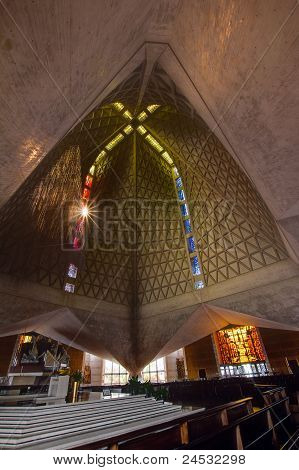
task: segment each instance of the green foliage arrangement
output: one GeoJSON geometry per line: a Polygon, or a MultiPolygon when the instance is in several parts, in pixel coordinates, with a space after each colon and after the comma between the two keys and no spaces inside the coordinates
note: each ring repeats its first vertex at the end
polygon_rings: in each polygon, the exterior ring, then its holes
{"type": "Polygon", "coordinates": [[[134,376],[129,379],[128,384],[128,391],[131,395],[135,395],[144,394],[148,397],[153,397],[157,400],[161,400],[166,401],[168,400],[168,392],[167,388],[158,386],[159,387],[155,387],[150,381],[143,382],[145,383],[140,382],[137,376],[134,376]]]}
{"type": "Polygon", "coordinates": [[[129,393],[132,395],[137,395],[142,393],[141,388],[142,388],[142,384],[141,383],[138,379],[138,376],[133,376],[129,379],[128,384],[129,393]]]}
{"type": "Polygon", "coordinates": [[[75,383],[76,382],[82,383],[83,379],[83,376],[82,371],[78,370],[74,372],[73,372],[71,376],[71,377],[75,383]]]}

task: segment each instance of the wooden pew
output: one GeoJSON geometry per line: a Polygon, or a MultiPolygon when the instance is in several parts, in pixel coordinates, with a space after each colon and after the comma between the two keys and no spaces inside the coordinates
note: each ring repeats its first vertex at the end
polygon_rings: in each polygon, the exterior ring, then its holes
{"type": "Polygon", "coordinates": [[[201,432],[201,436],[190,441],[190,443],[180,447],[180,449],[216,449],[221,450],[225,449],[230,450],[239,449],[237,450],[250,449],[280,449],[289,437],[289,422],[290,414],[288,404],[288,396],[280,400],[265,407],[257,412],[251,413],[220,429],[205,435],[201,432]]]}
{"type": "Polygon", "coordinates": [[[253,412],[251,396],[206,410],[205,409],[183,412],[180,407],[139,396],[64,405],[25,409],[25,415],[20,417],[21,408],[7,409],[0,409],[0,444],[4,442],[4,448],[51,449],[172,449],[250,449],[279,448],[283,446],[287,439],[285,430],[289,428],[290,413],[288,400],[282,387],[265,391],[269,404],[257,412],[253,412]],[[5,438],[9,437],[10,432],[10,437],[5,444],[5,438]]]}

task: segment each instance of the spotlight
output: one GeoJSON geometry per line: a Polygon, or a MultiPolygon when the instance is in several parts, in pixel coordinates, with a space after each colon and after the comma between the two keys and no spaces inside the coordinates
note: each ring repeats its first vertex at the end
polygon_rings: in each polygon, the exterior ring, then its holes
{"type": "Polygon", "coordinates": [[[89,214],[89,209],[86,205],[82,207],[81,210],[81,214],[85,219],[89,214]]]}

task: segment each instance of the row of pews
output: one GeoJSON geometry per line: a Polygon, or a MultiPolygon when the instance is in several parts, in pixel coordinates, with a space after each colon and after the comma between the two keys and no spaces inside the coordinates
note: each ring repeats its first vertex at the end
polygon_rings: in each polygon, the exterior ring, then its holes
{"type": "Polygon", "coordinates": [[[261,393],[262,404],[261,408],[252,407],[252,397],[244,398],[205,410],[196,411],[191,415],[173,419],[167,424],[154,425],[137,431],[128,431],[124,433],[120,433],[112,439],[99,439],[84,446],[73,447],[73,449],[95,449],[146,450],[155,449],[159,450],[172,449],[186,450],[190,449],[221,450],[266,449],[298,449],[298,433],[292,424],[289,406],[289,399],[286,395],[284,387],[276,387],[272,390],[268,389],[261,393]]]}
{"type": "Polygon", "coordinates": [[[222,428],[214,429],[212,432],[205,435],[191,436],[189,443],[178,448],[185,449],[202,449],[209,450],[213,449],[224,450],[254,450],[298,448],[298,432],[292,422],[289,404],[289,398],[286,396],[285,389],[280,387],[270,390],[261,393],[265,404],[260,408],[255,408],[252,413],[238,418],[232,422],[228,422],[222,428]]]}

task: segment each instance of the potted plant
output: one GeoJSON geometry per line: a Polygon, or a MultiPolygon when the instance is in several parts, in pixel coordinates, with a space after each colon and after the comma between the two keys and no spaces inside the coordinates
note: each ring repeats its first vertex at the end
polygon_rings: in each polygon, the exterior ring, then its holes
{"type": "Polygon", "coordinates": [[[129,379],[128,384],[129,393],[132,395],[137,395],[141,393],[142,389],[142,385],[140,381],[138,380],[138,376],[133,376],[129,379]]]}
{"type": "Polygon", "coordinates": [[[146,397],[150,397],[154,396],[154,388],[153,384],[149,381],[147,381],[142,384],[143,386],[144,392],[146,396],[146,397]]]}
{"type": "Polygon", "coordinates": [[[164,402],[168,400],[168,395],[169,397],[168,390],[164,387],[160,387],[154,391],[153,396],[154,396],[156,400],[162,400],[164,402]]]}

